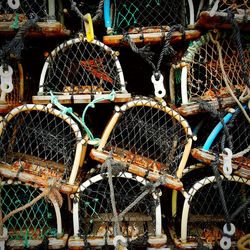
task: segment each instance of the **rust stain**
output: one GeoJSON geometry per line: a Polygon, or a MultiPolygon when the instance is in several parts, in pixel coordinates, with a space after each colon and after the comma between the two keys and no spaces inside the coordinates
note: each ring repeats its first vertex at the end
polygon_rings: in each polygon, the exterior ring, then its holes
{"type": "Polygon", "coordinates": [[[80,64],[88,71],[93,75],[98,78],[105,81],[113,84],[113,79],[105,72],[103,64],[103,58],[98,58],[94,59],[89,59],[84,61],[80,61],[80,64]]]}

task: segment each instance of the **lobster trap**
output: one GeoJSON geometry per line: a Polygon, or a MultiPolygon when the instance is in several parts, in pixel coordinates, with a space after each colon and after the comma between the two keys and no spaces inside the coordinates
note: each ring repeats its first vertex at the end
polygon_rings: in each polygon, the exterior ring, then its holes
{"type": "MultiPolygon", "coordinates": [[[[107,30],[107,36],[104,36],[104,43],[111,45],[119,45],[123,39],[123,35],[128,33],[133,41],[137,43],[159,43],[165,37],[171,26],[179,24],[178,25],[186,26],[194,23],[194,11],[193,2],[184,0],[176,2],[174,2],[167,0],[158,0],[154,1],[150,0],[145,0],[141,1],[137,0],[124,1],[118,0],[104,0],[104,16],[105,26],[107,30]]],[[[197,36],[197,32],[194,31],[186,32],[186,36],[189,40],[193,36],[197,36]]],[[[182,33],[176,33],[177,40],[181,40],[182,33]]]]}
{"type": "MultiPolygon", "coordinates": [[[[183,248],[189,248],[205,247],[214,248],[219,246],[224,233],[225,226],[227,222],[226,217],[222,208],[224,203],[221,198],[215,176],[208,176],[193,183],[189,189],[183,193],[183,198],[181,202],[177,203],[178,208],[182,207],[182,209],[178,209],[176,218],[177,220],[175,228],[171,230],[171,235],[176,246],[183,248]]],[[[235,227],[235,231],[231,237],[232,247],[244,235],[249,232],[250,209],[248,200],[250,196],[250,183],[247,179],[232,175],[227,177],[221,176],[221,185],[225,194],[225,203],[231,218],[230,221],[235,227]],[[242,205],[242,209],[240,213],[236,212],[242,205]]],[[[190,179],[197,173],[189,174],[190,179]]]]}
{"type": "MultiPolygon", "coordinates": [[[[215,33],[209,32],[198,40],[191,43],[181,61],[178,65],[172,65],[170,75],[170,93],[172,102],[179,106],[178,110],[181,114],[186,115],[195,114],[201,112],[200,103],[203,102],[207,102],[217,108],[224,108],[235,104],[235,99],[231,96],[230,91],[232,91],[236,97],[239,97],[243,92],[246,86],[244,78],[244,73],[239,60],[239,53],[234,43],[233,37],[225,33],[215,33]],[[221,57],[219,52],[221,50],[221,57]]],[[[249,61],[249,53],[245,49],[244,58],[246,65],[249,61]]]]}
{"type": "Polygon", "coordinates": [[[26,99],[26,95],[24,95],[24,76],[23,71],[22,64],[14,60],[12,60],[7,64],[0,64],[0,75],[1,79],[0,90],[1,95],[0,102],[0,109],[1,113],[6,113],[12,108],[21,104],[26,99]]]}
{"type": "Polygon", "coordinates": [[[248,30],[248,25],[250,21],[250,5],[248,0],[236,0],[238,1],[230,0],[221,0],[217,1],[201,1],[200,6],[201,13],[199,14],[199,18],[194,27],[199,28],[214,29],[212,28],[221,29],[230,29],[232,26],[232,21],[238,22],[239,27],[243,30],[248,30]]]}
{"type": "Polygon", "coordinates": [[[2,176],[13,179],[16,178],[27,183],[35,183],[41,187],[46,187],[57,184],[60,191],[67,193],[71,193],[77,190],[77,184],[79,181],[77,178],[79,167],[82,167],[86,149],[85,141],[77,124],[67,115],[51,107],[40,105],[28,104],[16,108],[7,114],[1,123],[1,127],[0,172],[2,176]]]}
{"type": "Polygon", "coordinates": [[[134,247],[161,246],[166,243],[166,235],[163,233],[161,223],[161,207],[159,197],[160,193],[157,189],[146,195],[141,199],[137,200],[150,185],[146,180],[142,178],[123,171],[121,172],[114,170],[110,177],[113,187],[113,198],[109,180],[109,173],[104,172],[93,176],[82,183],[74,198],[73,212],[74,232],[74,236],[69,238],[69,249],[75,249],[80,246],[84,248],[90,245],[91,247],[118,246],[118,241],[122,241],[128,249],[134,249],[134,247]],[[117,210],[118,222],[116,222],[113,206],[115,204],[117,210]]]}
{"type": "MultiPolygon", "coordinates": [[[[223,119],[223,125],[222,122],[217,124],[208,137],[202,148],[198,148],[192,149],[192,155],[199,160],[204,162],[207,164],[211,164],[216,158],[219,154],[219,167],[222,173],[227,174],[227,166],[228,164],[232,165],[232,172],[236,175],[238,175],[245,178],[250,179],[250,151],[249,147],[250,139],[249,134],[250,130],[249,123],[242,111],[238,108],[231,113],[229,112],[223,119]],[[225,126],[228,129],[225,132],[225,126]],[[221,149],[223,147],[224,151],[221,149]]],[[[244,107],[245,112],[249,115],[249,109],[246,104],[244,107]]]]}
{"type": "Polygon", "coordinates": [[[25,184],[18,181],[2,181],[0,188],[1,194],[0,199],[1,203],[1,226],[0,230],[7,232],[7,235],[5,245],[9,248],[13,249],[28,248],[33,248],[44,243],[44,250],[47,244],[54,249],[60,249],[66,245],[67,239],[68,236],[63,234],[62,227],[62,223],[60,209],[61,203],[58,199],[57,200],[52,192],[47,196],[42,196],[43,190],[31,185],[25,184]],[[38,200],[34,202],[35,198],[38,200]],[[40,199],[37,199],[40,195],[40,199]]]}
{"type": "MultiPolygon", "coordinates": [[[[7,0],[5,1],[1,1],[0,6],[0,33],[9,35],[10,34],[14,34],[14,29],[18,29],[25,22],[29,19],[33,19],[35,18],[39,21],[38,25],[41,30],[33,30],[30,35],[36,36],[40,35],[53,36],[65,36],[70,34],[61,23],[56,21],[56,9],[57,13],[62,12],[63,7],[61,0],[57,1],[53,0],[48,1],[46,0],[7,0]]],[[[64,21],[61,17],[59,21],[64,21]]]]}
{"type": "Polygon", "coordinates": [[[192,139],[192,132],[186,120],[165,104],[149,98],[138,97],[118,108],[105,129],[98,148],[91,151],[92,158],[103,163],[111,155],[115,161],[128,166],[128,171],[142,177],[145,177],[152,181],[163,181],[164,185],[176,189],[182,189],[182,184],[179,179],[181,176],[191,149],[192,139]]]}
{"type": "Polygon", "coordinates": [[[96,40],[88,42],[86,38],[77,38],[68,41],[62,44],[52,51],[45,63],[41,75],[38,95],[33,97],[33,102],[38,103],[49,103],[51,98],[50,91],[55,95],[61,103],[87,103],[96,98],[108,96],[112,91],[115,92],[115,96],[114,101],[123,102],[130,99],[130,95],[126,90],[124,78],[121,66],[116,53],[107,46],[96,40]]]}

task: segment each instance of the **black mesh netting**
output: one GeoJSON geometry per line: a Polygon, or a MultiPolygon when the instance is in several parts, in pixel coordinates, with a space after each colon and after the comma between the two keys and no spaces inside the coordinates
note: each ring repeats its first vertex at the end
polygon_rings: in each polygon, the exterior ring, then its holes
{"type": "Polygon", "coordinates": [[[165,26],[169,25],[180,24],[185,25],[185,5],[184,1],[154,0],[129,0],[131,1],[114,0],[114,9],[113,28],[115,33],[121,33],[130,29],[135,28],[140,28],[154,26],[165,26]]]}
{"type": "MultiPolygon", "coordinates": [[[[220,133],[217,137],[213,145],[212,150],[218,153],[222,151],[222,149],[227,148],[231,148],[233,154],[236,154],[241,152],[245,150],[249,147],[250,141],[250,128],[249,123],[246,119],[243,113],[242,113],[238,108],[234,114],[233,114],[231,119],[226,125],[228,129],[229,137],[229,139],[222,129],[221,133],[220,133]]],[[[247,158],[249,158],[250,156],[250,150],[243,155],[247,158]]],[[[250,113],[249,109],[245,107],[246,109],[247,114],[250,115],[250,113]]]]}
{"type": "Polygon", "coordinates": [[[57,48],[48,59],[49,64],[43,84],[44,93],[48,93],[51,89],[54,93],[63,94],[67,93],[70,94],[84,94],[109,92],[112,90],[121,91],[121,81],[119,73],[121,72],[121,68],[117,66],[116,61],[119,61],[112,51],[112,50],[106,47],[105,48],[101,45],[75,39],[76,40],[72,40],[72,44],[66,43],[57,48]]]}
{"type": "MultiPolygon", "coordinates": [[[[79,234],[84,238],[86,245],[87,239],[96,238],[105,238],[106,244],[109,237],[114,238],[114,222],[113,213],[110,195],[110,189],[108,181],[108,174],[102,174],[102,178],[98,181],[94,182],[90,178],[91,185],[84,189],[79,193],[78,193],[76,198],[79,202],[79,212],[80,230],[79,234]]],[[[159,201],[159,200],[153,198],[152,194],[148,194],[133,207],[123,218],[119,223],[120,230],[122,234],[128,241],[128,247],[138,243],[141,246],[147,243],[147,236],[154,235],[155,225],[155,208],[159,201]]],[[[114,188],[115,202],[118,215],[126,208],[141,194],[145,191],[145,187],[142,182],[135,179],[135,177],[127,178],[126,173],[120,175],[112,178],[114,188]]]]}
{"type": "Polygon", "coordinates": [[[22,106],[19,113],[13,116],[11,120],[7,122],[1,135],[0,159],[1,163],[6,164],[19,171],[29,171],[40,176],[49,177],[53,176],[67,181],[71,172],[74,160],[77,141],[82,138],[76,138],[75,133],[69,124],[61,118],[47,112],[45,106],[43,110],[30,110],[22,111],[22,106]],[[50,176],[47,175],[49,170],[50,176]]]}
{"type": "Polygon", "coordinates": [[[151,170],[156,166],[164,173],[175,175],[182,157],[187,140],[187,136],[186,132],[180,123],[174,118],[181,117],[177,114],[168,114],[159,108],[159,103],[154,103],[150,104],[150,98],[148,101],[148,106],[140,104],[140,100],[137,101],[139,105],[128,109],[122,113],[117,123],[112,131],[105,148],[106,151],[111,151],[112,153],[117,155],[129,163],[136,164],[142,164],[142,167],[151,170]]]}
{"type": "MultiPolygon", "coordinates": [[[[222,235],[222,231],[223,227],[226,222],[224,211],[222,208],[222,202],[219,193],[218,186],[214,178],[206,178],[197,182],[202,186],[198,188],[195,184],[188,193],[190,194],[189,202],[190,208],[188,218],[188,236],[196,237],[208,243],[214,242],[218,243],[222,235]]],[[[222,180],[222,186],[225,196],[225,201],[230,215],[233,214],[240,205],[244,204],[250,195],[250,187],[246,184],[246,180],[242,179],[243,183],[241,183],[232,176],[229,180],[225,179],[222,180]]],[[[249,233],[250,229],[250,208],[248,204],[232,221],[236,228],[236,232],[231,239],[236,240],[246,233],[249,233]]]]}

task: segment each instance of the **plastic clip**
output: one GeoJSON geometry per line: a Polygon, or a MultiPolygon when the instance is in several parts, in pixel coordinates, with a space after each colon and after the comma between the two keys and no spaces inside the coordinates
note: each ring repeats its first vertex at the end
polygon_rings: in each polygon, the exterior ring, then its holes
{"type": "Polygon", "coordinates": [[[3,66],[0,66],[0,82],[1,96],[1,100],[4,101],[5,101],[5,97],[7,93],[9,93],[13,90],[13,86],[12,79],[13,71],[12,67],[8,65],[8,70],[4,71],[3,68],[3,66]]]}
{"type": "Polygon", "coordinates": [[[154,73],[151,78],[152,83],[154,84],[154,88],[155,92],[154,93],[156,97],[162,98],[166,95],[166,91],[164,87],[163,81],[164,81],[163,75],[161,74],[159,74],[159,78],[158,80],[156,79],[154,73]]]}
{"type": "Polygon", "coordinates": [[[88,42],[92,42],[94,39],[94,32],[92,19],[90,14],[88,12],[85,16],[84,14],[84,23],[86,35],[86,38],[88,42]]]}
{"type": "Polygon", "coordinates": [[[10,8],[14,10],[18,9],[20,6],[20,0],[8,0],[8,2],[7,2],[10,8]]]}
{"type": "Polygon", "coordinates": [[[222,156],[223,158],[223,173],[227,176],[231,175],[233,170],[232,167],[232,151],[228,148],[226,148],[224,149],[225,153],[223,152],[222,156]]]}
{"type": "Polygon", "coordinates": [[[231,238],[227,236],[233,236],[233,235],[235,232],[235,228],[234,224],[230,223],[229,226],[230,224],[230,229],[228,229],[228,224],[225,224],[223,228],[223,232],[225,235],[221,238],[220,242],[220,246],[221,248],[226,250],[231,248],[231,238]]]}

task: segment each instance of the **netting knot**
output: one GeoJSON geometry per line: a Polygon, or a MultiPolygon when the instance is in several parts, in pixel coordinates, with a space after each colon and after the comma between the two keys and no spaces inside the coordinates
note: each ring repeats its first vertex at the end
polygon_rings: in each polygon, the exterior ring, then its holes
{"type": "Polygon", "coordinates": [[[120,173],[125,171],[127,167],[122,164],[118,162],[114,161],[112,157],[108,157],[104,163],[102,164],[101,168],[101,172],[103,173],[108,171],[108,167],[110,166],[111,168],[111,172],[113,176],[117,177],[119,174],[120,173]]]}

